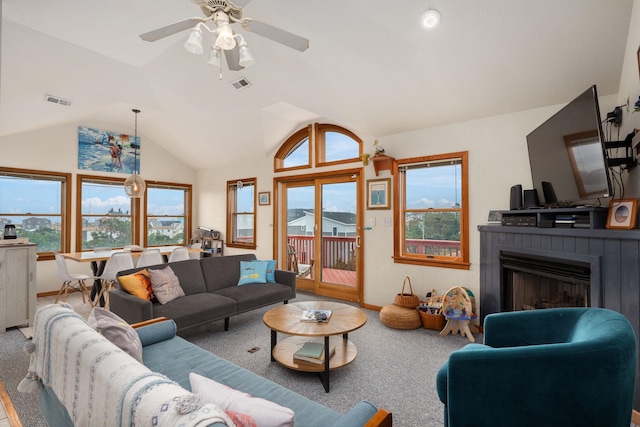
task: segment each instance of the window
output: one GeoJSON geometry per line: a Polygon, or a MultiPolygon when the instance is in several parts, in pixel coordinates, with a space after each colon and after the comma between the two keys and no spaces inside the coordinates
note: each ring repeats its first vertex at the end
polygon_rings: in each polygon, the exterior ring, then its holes
{"type": "Polygon", "coordinates": [[[76,238],[76,248],[82,251],[100,247],[122,248],[126,245],[138,243],[137,223],[133,212],[139,210],[139,199],[130,199],[126,194],[123,186],[124,180],[115,178],[92,176],[78,175],[77,227],[76,238]]]}
{"type": "Polygon", "coordinates": [[[53,259],[53,252],[65,252],[69,250],[69,219],[70,201],[69,197],[71,186],[69,174],[41,171],[6,168],[0,168],[0,233],[4,231],[4,225],[9,224],[15,225],[17,238],[28,238],[31,243],[37,244],[38,260],[53,259]]]}
{"type": "Polygon", "coordinates": [[[352,162],[361,160],[362,151],[362,141],[355,134],[341,127],[327,124],[316,125],[317,155],[317,166],[324,166],[332,164],[352,162]]]}
{"type": "Polygon", "coordinates": [[[187,244],[190,236],[191,185],[186,185],[154,182],[147,184],[146,194],[145,215],[146,232],[145,237],[145,246],[180,245],[187,244]]]}
{"type": "Polygon", "coordinates": [[[399,202],[394,208],[394,214],[396,226],[396,235],[394,247],[395,262],[465,269],[469,269],[468,228],[467,163],[467,152],[440,155],[398,160],[396,174],[396,192],[399,202]]]}
{"type": "Polygon", "coordinates": [[[325,166],[360,161],[362,157],[362,140],[353,133],[346,129],[336,125],[326,124],[314,124],[299,130],[290,136],[282,145],[274,157],[274,170],[277,172],[285,170],[294,170],[312,167],[311,153],[315,148],[315,166],[325,166]]]}
{"type": "Polygon", "coordinates": [[[255,213],[256,205],[256,178],[227,181],[227,241],[226,243],[228,247],[239,247],[252,249],[256,249],[256,235],[255,231],[256,223],[255,213]]]}

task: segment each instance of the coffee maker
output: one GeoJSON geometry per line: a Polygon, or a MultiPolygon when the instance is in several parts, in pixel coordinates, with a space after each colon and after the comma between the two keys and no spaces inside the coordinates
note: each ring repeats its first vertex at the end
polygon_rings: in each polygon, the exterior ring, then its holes
{"type": "Polygon", "coordinates": [[[4,239],[17,239],[15,225],[11,224],[5,224],[4,229],[4,239]]]}

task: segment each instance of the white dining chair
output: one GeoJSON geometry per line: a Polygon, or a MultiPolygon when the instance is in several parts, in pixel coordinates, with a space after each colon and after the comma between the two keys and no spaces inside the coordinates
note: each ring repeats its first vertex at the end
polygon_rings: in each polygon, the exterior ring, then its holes
{"type": "Polygon", "coordinates": [[[101,275],[95,277],[94,279],[99,279],[101,282],[101,287],[96,299],[96,304],[99,304],[103,296],[105,301],[104,306],[107,310],[109,306],[109,293],[114,284],[118,282],[116,276],[118,272],[125,270],[134,268],[134,264],[132,254],[129,252],[114,252],[107,261],[104,269],[101,275]]]}
{"type": "MultiPolygon", "coordinates": [[[[189,252],[189,255],[190,259],[200,259],[202,254],[201,252],[189,252]]],[[[197,242],[192,244],[188,247],[191,249],[202,249],[202,242],[197,242]]]]}
{"type": "Polygon", "coordinates": [[[174,262],[178,261],[189,260],[190,259],[189,252],[189,248],[187,247],[179,247],[174,249],[171,253],[169,257],[168,262],[174,262]]]}
{"type": "Polygon", "coordinates": [[[91,298],[89,290],[86,286],[85,281],[91,279],[91,276],[85,274],[75,273],[69,273],[67,266],[66,261],[62,255],[58,253],[55,253],[57,272],[58,278],[64,281],[56,297],[55,303],[58,303],[60,297],[62,296],[62,301],[66,302],[67,294],[75,292],[81,292],[83,303],[86,303],[85,296],[93,308],[94,304],[91,298]]]}
{"type": "Polygon", "coordinates": [[[138,259],[136,266],[138,268],[152,265],[163,264],[164,260],[159,248],[145,248],[138,259]]]}

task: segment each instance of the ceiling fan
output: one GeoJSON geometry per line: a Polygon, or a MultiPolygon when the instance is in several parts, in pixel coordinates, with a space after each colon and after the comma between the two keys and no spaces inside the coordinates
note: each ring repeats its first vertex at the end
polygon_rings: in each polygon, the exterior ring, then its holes
{"type": "Polygon", "coordinates": [[[221,52],[224,51],[229,70],[237,71],[255,63],[242,34],[234,33],[231,28],[231,24],[240,24],[244,30],[252,32],[301,52],[306,50],[309,46],[309,40],[276,27],[248,17],[243,17],[243,8],[252,0],[190,0],[200,7],[205,17],[196,17],[188,18],[140,35],[142,40],[153,42],[191,28],[189,38],[185,44],[185,48],[192,53],[202,54],[202,29],[211,33],[217,38],[211,49],[208,63],[220,67],[221,52]]]}

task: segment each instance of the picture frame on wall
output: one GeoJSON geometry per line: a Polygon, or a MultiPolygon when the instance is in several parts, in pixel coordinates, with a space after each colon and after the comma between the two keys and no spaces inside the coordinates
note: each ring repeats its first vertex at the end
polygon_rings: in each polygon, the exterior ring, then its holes
{"type": "Polygon", "coordinates": [[[259,191],[258,196],[259,205],[270,205],[270,192],[260,192],[259,191]]]}
{"type": "Polygon", "coordinates": [[[637,211],[638,199],[617,199],[611,201],[609,205],[608,217],[606,225],[606,228],[611,229],[631,229],[635,228],[637,216],[637,211]]]}
{"type": "Polygon", "coordinates": [[[367,180],[367,209],[391,209],[391,178],[384,178],[382,179],[377,179],[367,180]]]}

